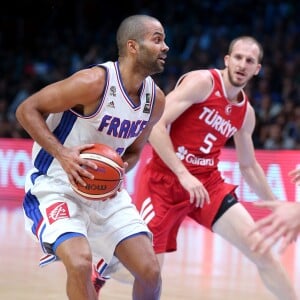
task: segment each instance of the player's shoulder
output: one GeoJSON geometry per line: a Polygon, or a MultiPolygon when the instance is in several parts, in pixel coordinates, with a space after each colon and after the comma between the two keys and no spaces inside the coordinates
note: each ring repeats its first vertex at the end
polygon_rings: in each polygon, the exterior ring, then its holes
{"type": "Polygon", "coordinates": [[[185,95],[184,97],[190,99],[190,102],[200,102],[207,97],[207,95],[211,92],[213,85],[213,77],[211,73],[207,68],[202,70],[197,70],[189,72],[182,76],[180,80],[176,84],[175,90],[180,91],[180,93],[185,95]]]}
{"type": "Polygon", "coordinates": [[[195,79],[196,80],[210,78],[212,77],[211,73],[209,69],[199,69],[197,70],[193,70],[183,75],[182,77],[191,78],[195,79]]]}
{"type": "Polygon", "coordinates": [[[87,79],[88,80],[94,80],[101,79],[106,76],[107,71],[106,70],[105,68],[100,66],[101,65],[97,65],[95,66],[91,66],[93,67],[83,69],[78,71],[77,73],[81,76],[87,79]]]}
{"type": "Polygon", "coordinates": [[[252,131],[254,127],[256,122],[256,114],[254,108],[249,101],[247,101],[246,106],[246,112],[244,118],[244,122],[242,128],[239,130],[242,131],[244,129],[250,128],[252,131]]]}
{"type": "Polygon", "coordinates": [[[163,90],[156,84],[155,83],[156,97],[160,98],[164,98],[165,96],[165,94],[163,90]]]}
{"type": "Polygon", "coordinates": [[[70,78],[77,84],[82,87],[85,86],[92,90],[93,86],[97,89],[102,86],[103,87],[105,83],[106,79],[106,70],[97,66],[93,66],[93,67],[79,70],[73,74],[70,78]]]}
{"type": "Polygon", "coordinates": [[[156,85],[156,95],[155,104],[155,108],[159,110],[163,110],[165,105],[166,97],[166,96],[164,92],[160,87],[156,85]]]}
{"type": "Polygon", "coordinates": [[[209,69],[200,69],[198,70],[194,70],[184,74],[179,78],[177,85],[182,84],[180,83],[185,82],[186,85],[188,83],[194,85],[200,85],[200,86],[204,84],[209,83],[212,81],[212,75],[209,69]]]}
{"type": "Polygon", "coordinates": [[[253,117],[255,118],[255,110],[251,103],[249,102],[251,101],[247,101],[246,105],[247,115],[249,115],[249,114],[253,117]]]}

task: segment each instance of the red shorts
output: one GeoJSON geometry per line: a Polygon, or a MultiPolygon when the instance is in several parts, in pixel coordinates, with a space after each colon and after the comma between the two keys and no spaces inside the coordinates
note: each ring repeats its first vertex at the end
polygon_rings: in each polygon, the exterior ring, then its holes
{"type": "Polygon", "coordinates": [[[220,174],[217,170],[205,175],[197,176],[207,190],[210,196],[210,204],[205,204],[203,208],[197,208],[189,202],[189,193],[183,188],[174,174],[168,170],[163,169],[159,169],[150,162],[146,166],[141,175],[134,199],[133,200],[139,211],[142,217],[145,221],[153,234],[154,248],[156,253],[171,252],[177,250],[177,244],[176,240],[179,228],[186,215],[191,218],[211,231],[214,219],[225,196],[234,192],[237,186],[232,184],[225,183],[220,174]]]}

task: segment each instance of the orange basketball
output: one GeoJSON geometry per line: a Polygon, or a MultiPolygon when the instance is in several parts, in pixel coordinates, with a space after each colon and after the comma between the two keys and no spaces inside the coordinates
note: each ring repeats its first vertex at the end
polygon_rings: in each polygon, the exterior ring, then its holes
{"type": "Polygon", "coordinates": [[[88,168],[88,171],[94,175],[94,179],[84,178],[84,180],[87,184],[85,187],[79,184],[72,186],[75,192],[88,199],[93,200],[104,200],[114,195],[118,191],[121,186],[123,180],[124,170],[123,171],[124,164],[122,159],[120,155],[112,148],[104,144],[95,144],[93,147],[82,151],[80,155],[82,158],[91,160],[96,163],[98,167],[95,171],[95,169],[88,168]]]}

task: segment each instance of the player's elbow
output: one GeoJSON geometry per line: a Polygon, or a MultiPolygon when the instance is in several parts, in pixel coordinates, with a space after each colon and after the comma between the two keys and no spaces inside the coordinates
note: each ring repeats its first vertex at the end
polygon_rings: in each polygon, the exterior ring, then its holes
{"type": "Polygon", "coordinates": [[[245,175],[251,173],[256,169],[257,165],[256,161],[254,159],[253,161],[245,162],[241,163],[240,161],[239,165],[239,169],[242,175],[245,175]]]}
{"type": "Polygon", "coordinates": [[[25,111],[24,107],[24,103],[21,103],[17,108],[15,114],[16,119],[22,124],[22,122],[24,118],[25,112],[23,111],[25,111]]]}

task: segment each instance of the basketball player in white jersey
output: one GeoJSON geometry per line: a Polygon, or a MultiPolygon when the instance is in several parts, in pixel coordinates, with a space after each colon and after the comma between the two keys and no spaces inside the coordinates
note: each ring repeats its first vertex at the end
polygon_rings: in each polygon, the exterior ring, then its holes
{"type": "Polygon", "coordinates": [[[135,277],[132,294],[133,299],[148,300],[160,299],[161,277],[159,264],[152,248],[152,236],[133,204],[127,191],[123,188],[112,198],[102,201],[87,200],[73,192],[70,184],[78,183],[85,186],[84,177],[93,178],[85,167],[97,168],[92,162],[80,158],[79,153],[97,143],[103,143],[112,147],[121,155],[127,166],[126,171],[130,170],[137,162],[151,130],[162,114],[165,100],[164,94],[154,82],[150,75],[163,72],[166,56],[169,49],[165,42],[165,32],[160,22],[155,18],[145,15],[134,15],[123,20],[117,32],[118,61],[110,61],[78,72],[67,78],[49,85],[27,98],[18,108],[16,113],[17,119],[34,140],[32,156],[34,166],[27,176],[23,206],[27,229],[37,238],[45,255],[39,264],[43,265],[59,259],[64,265],[67,273],[66,289],[69,300],[83,299],[94,300],[98,299],[98,291],[103,283],[102,276],[108,275],[112,264],[119,260],[135,277]],[[96,270],[97,277],[90,280],[96,270]]]}

